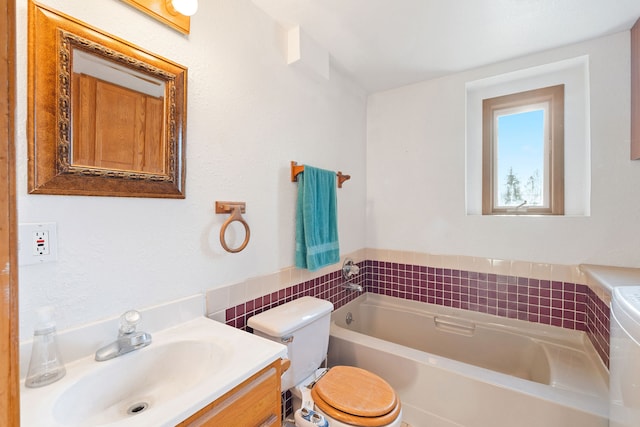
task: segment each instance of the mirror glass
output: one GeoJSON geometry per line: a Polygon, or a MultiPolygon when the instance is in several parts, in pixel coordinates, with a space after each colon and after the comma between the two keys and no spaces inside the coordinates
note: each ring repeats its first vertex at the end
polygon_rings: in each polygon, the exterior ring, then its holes
{"type": "Polygon", "coordinates": [[[186,112],[186,68],[39,4],[30,1],[29,20],[29,108],[28,124],[29,138],[29,193],[184,198],[184,163],[186,112]]]}
{"type": "Polygon", "coordinates": [[[70,163],[75,166],[92,167],[135,172],[161,174],[167,173],[164,156],[166,144],[163,119],[165,98],[165,82],[156,78],[124,67],[119,64],[79,49],[73,49],[72,53],[71,112],[72,131],[70,163]]]}

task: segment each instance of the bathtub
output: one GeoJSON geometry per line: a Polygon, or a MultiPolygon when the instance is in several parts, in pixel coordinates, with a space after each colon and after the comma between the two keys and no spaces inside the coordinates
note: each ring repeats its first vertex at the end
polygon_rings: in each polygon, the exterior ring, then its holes
{"type": "Polygon", "coordinates": [[[541,427],[603,427],[608,426],[608,371],[593,348],[585,333],[561,328],[375,294],[367,293],[334,311],[332,318],[328,360],[329,366],[342,365],[358,366],[380,375],[394,387],[403,404],[404,421],[412,427],[541,427]]]}

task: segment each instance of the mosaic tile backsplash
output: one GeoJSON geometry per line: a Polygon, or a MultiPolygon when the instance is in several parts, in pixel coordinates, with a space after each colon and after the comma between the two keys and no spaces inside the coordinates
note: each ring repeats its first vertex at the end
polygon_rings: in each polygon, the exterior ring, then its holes
{"type": "MultiPolygon", "coordinates": [[[[609,307],[586,285],[567,282],[534,279],[525,277],[491,274],[371,260],[358,263],[362,273],[353,282],[362,286],[366,292],[376,293],[433,304],[474,311],[577,330],[586,332],[605,365],[609,365],[609,326],[610,318],[609,307]]],[[[303,296],[312,296],[331,301],[337,309],[361,294],[346,290],[340,286],[343,282],[340,270],[300,283],[227,309],[225,315],[227,324],[245,330],[248,317],[303,296]]]]}

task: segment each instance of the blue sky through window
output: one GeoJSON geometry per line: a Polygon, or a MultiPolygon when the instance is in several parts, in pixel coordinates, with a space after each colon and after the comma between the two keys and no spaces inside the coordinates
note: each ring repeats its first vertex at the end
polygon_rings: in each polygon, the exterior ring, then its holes
{"type": "Polygon", "coordinates": [[[497,176],[499,200],[499,205],[504,206],[520,205],[526,199],[528,205],[543,205],[544,147],[544,109],[498,116],[498,131],[497,154],[498,161],[497,176]],[[511,168],[519,183],[521,197],[511,200],[506,194],[508,174],[511,168]]]}

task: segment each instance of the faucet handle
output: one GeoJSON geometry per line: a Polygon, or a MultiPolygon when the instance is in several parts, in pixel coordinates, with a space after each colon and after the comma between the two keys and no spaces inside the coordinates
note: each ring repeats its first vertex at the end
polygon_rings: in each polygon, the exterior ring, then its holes
{"type": "Polygon", "coordinates": [[[357,264],[355,264],[353,260],[349,258],[346,258],[344,262],[342,267],[342,271],[343,277],[347,280],[348,280],[355,276],[359,273],[360,269],[357,264]]]}
{"type": "Polygon", "coordinates": [[[120,324],[119,333],[120,335],[129,334],[135,332],[137,325],[139,322],[141,317],[139,312],[135,310],[130,310],[121,315],[120,320],[120,324]]]}

